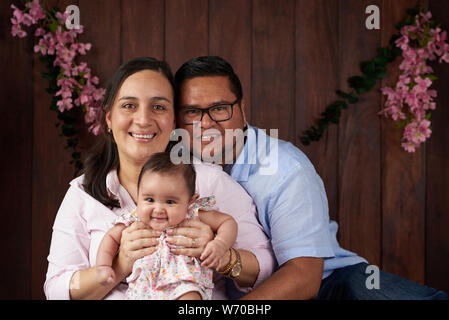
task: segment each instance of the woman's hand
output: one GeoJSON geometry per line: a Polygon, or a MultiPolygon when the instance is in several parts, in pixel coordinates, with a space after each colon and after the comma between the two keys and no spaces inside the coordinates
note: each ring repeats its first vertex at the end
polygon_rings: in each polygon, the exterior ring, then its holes
{"type": "Polygon", "coordinates": [[[123,279],[132,272],[132,266],[136,260],[153,253],[157,250],[157,246],[159,242],[158,239],[162,233],[158,231],[151,229],[145,224],[139,221],[133,223],[122,232],[121,242],[118,254],[116,260],[116,271],[120,276],[123,279]]]}
{"type": "Polygon", "coordinates": [[[175,254],[185,255],[199,258],[204,250],[208,242],[209,242],[214,238],[214,234],[210,226],[204,223],[199,220],[185,220],[175,228],[167,230],[169,237],[165,240],[170,244],[185,247],[183,248],[171,248],[171,252],[175,254]],[[173,235],[181,235],[185,237],[173,237],[173,235]]]}

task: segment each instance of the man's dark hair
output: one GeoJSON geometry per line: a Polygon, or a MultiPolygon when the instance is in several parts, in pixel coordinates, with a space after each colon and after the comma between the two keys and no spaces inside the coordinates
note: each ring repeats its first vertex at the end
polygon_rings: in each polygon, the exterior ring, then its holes
{"type": "Polygon", "coordinates": [[[230,89],[239,101],[242,99],[243,95],[241,83],[230,64],[222,58],[217,56],[203,56],[201,57],[194,58],[184,63],[178,70],[175,75],[176,88],[179,89],[183,82],[189,79],[207,76],[226,76],[229,80],[230,89]]]}
{"type": "Polygon", "coordinates": [[[139,175],[138,182],[138,189],[139,189],[142,177],[143,177],[144,173],[148,171],[157,173],[166,174],[182,174],[186,183],[189,193],[192,197],[195,193],[195,187],[196,173],[194,168],[192,164],[186,164],[181,162],[180,164],[175,164],[171,161],[169,152],[160,152],[152,155],[143,166],[139,175]]]}

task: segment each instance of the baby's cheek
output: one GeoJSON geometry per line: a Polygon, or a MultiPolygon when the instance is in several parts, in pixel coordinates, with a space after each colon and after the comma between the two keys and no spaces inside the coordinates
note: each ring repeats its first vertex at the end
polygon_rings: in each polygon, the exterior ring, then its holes
{"type": "Polygon", "coordinates": [[[177,210],[168,213],[169,225],[171,227],[175,227],[186,219],[186,215],[187,211],[185,210],[177,210]]]}
{"type": "Polygon", "coordinates": [[[150,212],[148,211],[139,211],[138,209],[137,214],[139,221],[140,221],[146,224],[149,224],[150,220],[150,212]]]}

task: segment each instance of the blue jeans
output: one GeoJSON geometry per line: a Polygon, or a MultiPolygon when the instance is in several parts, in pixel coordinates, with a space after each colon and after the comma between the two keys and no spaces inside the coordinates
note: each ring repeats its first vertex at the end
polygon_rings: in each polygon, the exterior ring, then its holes
{"type": "Polygon", "coordinates": [[[390,273],[379,270],[379,276],[378,289],[374,288],[368,289],[366,283],[372,272],[366,273],[368,263],[361,263],[335,270],[330,276],[323,280],[318,294],[315,299],[322,300],[448,300],[448,295],[442,291],[437,290],[406,279],[390,273]]]}

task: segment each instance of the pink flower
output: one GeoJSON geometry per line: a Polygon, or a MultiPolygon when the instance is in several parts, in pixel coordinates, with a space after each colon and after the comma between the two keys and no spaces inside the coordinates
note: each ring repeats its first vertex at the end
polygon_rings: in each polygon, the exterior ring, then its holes
{"type": "Polygon", "coordinates": [[[28,34],[23,30],[21,29],[20,24],[13,24],[11,31],[12,36],[18,36],[19,38],[23,38],[28,34]]]}
{"type": "Polygon", "coordinates": [[[413,121],[406,126],[404,130],[404,136],[403,136],[405,140],[412,142],[416,145],[418,145],[423,142],[428,138],[430,137],[431,133],[431,131],[429,127],[430,125],[430,121],[424,119],[419,122],[415,121],[413,121]]]}
{"type": "Polygon", "coordinates": [[[80,97],[80,100],[81,104],[85,104],[89,102],[90,98],[89,99],[89,95],[88,95],[84,93],[84,95],[83,93],[80,97]]]}
{"type": "Polygon", "coordinates": [[[39,0],[33,0],[32,2],[28,2],[26,5],[29,9],[30,7],[30,14],[36,21],[45,18],[45,15],[42,8],[39,3],[39,0]]]}
{"type": "Polygon", "coordinates": [[[397,47],[401,48],[401,50],[407,50],[409,46],[409,38],[407,36],[403,35],[402,37],[396,40],[396,42],[395,42],[397,47]]]}
{"type": "Polygon", "coordinates": [[[440,63],[444,61],[444,62],[449,63],[449,52],[445,52],[440,58],[439,61],[440,63]]]}
{"type": "Polygon", "coordinates": [[[95,101],[102,101],[106,90],[103,88],[102,88],[95,90],[93,93],[93,97],[95,101]]]}
{"type": "Polygon", "coordinates": [[[80,54],[85,55],[91,48],[91,44],[89,43],[83,44],[85,43],[75,43],[77,44],[72,44],[72,49],[79,52],[80,54]]]}
{"type": "Polygon", "coordinates": [[[56,96],[60,96],[64,99],[66,99],[72,97],[72,93],[71,88],[72,87],[64,86],[54,95],[56,96]]]}
{"type": "Polygon", "coordinates": [[[39,37],[44,35],[45,34],[45,30],[41,27],[40,27],[38,28],[37,28],[34,34],[35,37],[39,37]]]}
{"type": "Polygon", "coordinates": [[[412,142],[408,141],[404,142],[402,142],[401,145],[407,152],[411,153],[415,152],[417,146],[412,142]]]}
{"type": "Polygon", "coordinates": [[[37,21],[34,17],[27,13],[23,15],[22,23],[27,26],[31,26],[31,25],[36,23],[37,21]]]}
{"type": "Polygon", "coordinates": [[[67,99],[62,99],[57,102],[57,105],[60,112],[63,112],[65,110],[69,110],[73,107],[72,100],[71,98],[65,98],[67,99]]]}
{"type": "Polygon", "coordinates": [[[10,7],[14,10],[13,12],[13,16],[16,18],[13,20],[17,21],[13,24],[18,24],[22,23],[23,19],[23,12],[16,7],[17,6],[11,5],[10,7]]]}
{"type": "Polygon", "coordinates": [[[36,53],[40,51],[42,55],[46,55],[47,53],[47,45],[44,39],[40,39],[38,44],[34,46],[34,52],[36,53]]]}
{"type": "Polygon", "coordinates": [[[70,14],[71,13],[67,12],[61,13],[62,12],[57,12],[55,15],[61,25],[65,25],[66,21],[70,14]]]}
{"type": "Polygon", "coordinates": [[[423,19],[423,23],[428,22],[432,17],[432,15],[430,11],[426,12],[428,13],[420,13],[419,16],[423,19]]]}
{"type": "Polygon", "coordinates": [[[416,93],[426,92],[429,87],[431,86],[432,82],[429,78],[415,77],[414,81],[416,82],[416,86],[413,88],[416,93]]]}
{"type": "Polygon", "coordinates": [[[422,139],[421,140],[423,143],[426,139],[430,138],[432,132],[430,128],[431,122],[425,119],[419,123],[417,130],[418,139],[422,139]]]}

